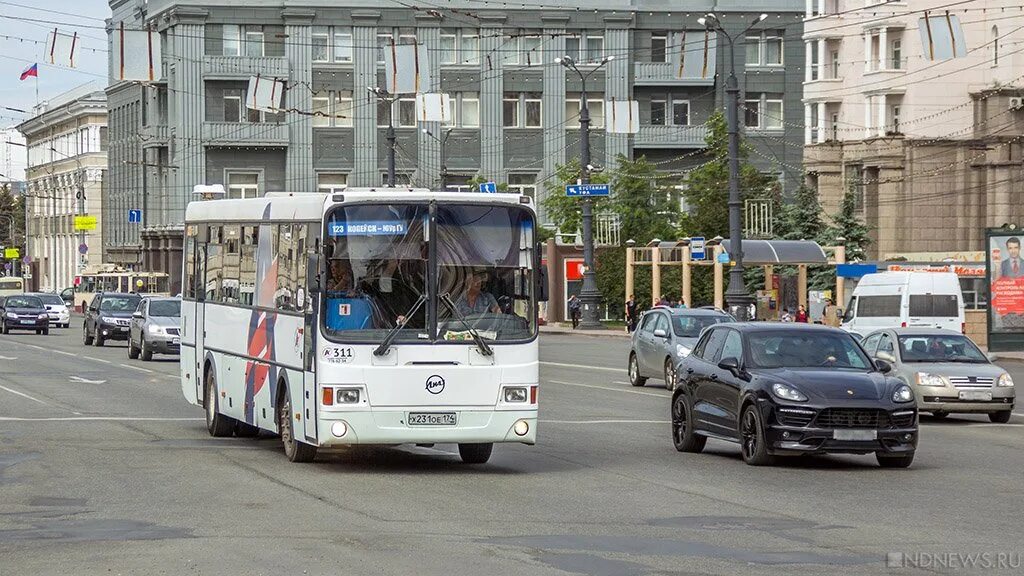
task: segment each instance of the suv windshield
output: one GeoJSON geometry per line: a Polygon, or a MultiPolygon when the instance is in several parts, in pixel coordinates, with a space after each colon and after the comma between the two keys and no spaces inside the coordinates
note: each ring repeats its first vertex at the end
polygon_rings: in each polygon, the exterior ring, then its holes
{"type": "Polygon", "coordinates": [[[471,341],[470,327],[488,341],[519,340],[531,337],[536,329],[533,320],[533,219],[528,210],[515,206],[437,204],[433,211],[435,223],[431,226],[431,205],[423,204],[355,204],[336,208],[328,215],[324,251],[328,269],[323,283],[324,327],[327,336],[344,341],[379,342],[402,321],[405,325],[395,337],[395,342],[432,340],[471,341]],[[449,294],[458,314],[454,314],[440,298],[449,294]],[[421,295],[429,298],[423,306],[414,307],[421,295]],[[436,285],[428,291],[430,278],[436,278],[436,285]]]}
{"type": "Polygon", "coordinates": [[[944,362],[989,363],[985,355],[966,337],[958,335],[908,335],[899,337],[900,350],[903,362],[944,362]]]}
{"type": "Polygon", "coordinates": [[[42,302],[38,297],[32,296],[11,296],[6,301],[6,308],[43,308],[42,302]]]}
{"type": "Polygon", "coordinates": [[[103,296],[98,310],[108,312],[128,312],[136,310],[141,300],[141,297],[123,296],[103,296]]]}
{"type": "Polygon", "coordinates": [[[726,316],[712,315],[672,315],[672,322],[673,330],[676,336],[688,338],[697,338],[704,328],[720,323],[728,322],[732,319],[726,316]]]}
{"type": "Polygon", "coordinates": [[[872,366],[869,360],[850,335],[825,332],[813,333],[802,331],[776,331],[754,332],[749,335],[749,366],[753,368],[797,368],[822,367],[867,370],[872,366]]]}
{"type": "Polygon", "coordinates": [[[178,300],[154,300],[150,302],[149,309],[149,315],[155,317],[180,317],[181,309],[181,302],[178,300]]]}

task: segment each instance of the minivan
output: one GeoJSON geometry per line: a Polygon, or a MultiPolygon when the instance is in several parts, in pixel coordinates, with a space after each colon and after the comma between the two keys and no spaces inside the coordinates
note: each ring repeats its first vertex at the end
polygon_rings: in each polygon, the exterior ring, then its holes
{"type": "Polygon", "coordinates": [[[864,275],[857,285],[843,317],[842,328],[860,337],[880,329],[907,327],[931,327],[964,332],[965,320],[963,298],[958,277],[954,272],[884,272],[864,275]]]}

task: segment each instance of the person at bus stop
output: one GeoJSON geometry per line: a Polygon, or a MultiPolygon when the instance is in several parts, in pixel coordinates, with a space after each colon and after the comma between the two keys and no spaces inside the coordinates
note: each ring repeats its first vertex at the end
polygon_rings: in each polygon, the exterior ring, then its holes
{"type": "Polygon", "coordinates": [[[578,297],[574,294],[569,297],[568,306],[573,327],[574,330],[577,329],[579,323],[581,312],[581,303],[578,297]]]}
{"type": "Polygon", "coordinates": [[[465,291],[455,302],[456,309],[463,316],[478,315],[488,313],[500,313],[500,308],[497,301],[493,295],[482,289],[488,278],[487,272],[480,270],[476,270],[467,278],[465,291]]]}
{"type": "Polygon", "coordinates": [[[626,314],[626,320],[630,334],[635,331],[639,318],[639,312],[637,303],[635,299],[635,295],[631,295],[625,304],[626,314]]]}
{"type": "Polygon", "coordinates": [[[800,323],[809,323],[809,317],[807,312],[805,306],[801,304],[798,307],[795,317],[795,322],[800,323]]]}

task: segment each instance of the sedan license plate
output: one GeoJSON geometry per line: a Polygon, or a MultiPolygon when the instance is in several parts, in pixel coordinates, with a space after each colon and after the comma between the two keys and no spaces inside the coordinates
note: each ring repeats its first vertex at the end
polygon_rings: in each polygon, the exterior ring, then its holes
{"type": "Polygon", "coordinates": [[[23,325],[31,325],[35,324],[35,321],[31,320],[22,320],[19,322],[23,325]]]}
{"type": "Polygon", "coordinates": [[[992,391],[979,391],[965,390],[959,392],[959,399],[967,401],[992,401],[992,391]]]}
{"type": "Polygon", "coordinates": [[[835,440],[848,441],[871,441],[877,439],[877,430],[855,430],[834,430],[833,437],[835,440]]]}
{"type": "Polygon", "coordinates": [[[457,423],[457,417],[455,412],[437,412],[435,413],[409,413],[408,418],[408,424],[411,426],[455,426],[457,423]]]}

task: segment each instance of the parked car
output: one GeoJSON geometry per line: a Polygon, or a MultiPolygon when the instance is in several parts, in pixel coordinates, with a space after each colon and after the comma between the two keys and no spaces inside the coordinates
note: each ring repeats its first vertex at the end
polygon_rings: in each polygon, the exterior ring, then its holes
{"type": "Polygon", "coordinates": [[[2,325],[0,329],[5,335],[14,330],[33,330],[38,334],[49,334],[49,316],[42,302],[37,296],[29,295],[13,295],[0,297],[0,315],[2,315],[2,325]]]}
{"type": "Polygon", "coordinates": [[[1013,379],[1007,371],[996,365],[967,337],[955,331],[933,329],[907,328],[876,331],[865,338],[863,345],[869,356],[886,361],[894,366],[893,374],[914,389],[919,410],[941,418],[951,413],[987,413],[992,422],[1008,423],[1015,405],[1015,391],[1013,379]]]}
{"type": "Polygon", "coordinates": [[[963,298],[958,276],[954,273],[922,272],[883,272],[864,275],[858,283],[843,318],[841,327],[862,337],[876,330],[904,327],[927,327],[953,330],[963,332],[965,324],[963,298]]]}
{"type": "Polygon", "coordinates": [[[145,361],[150,361],[154,353],[165,354],[180,354],[180,333],[181,299],[169,297],[148,297],[142,299],[137,309],[132,315],[128,345],[128,358],[133,359],[141,357],[145,361]]]}
{"type": "Polygon", "coordinates": [[[50,325],[54,326],[67,328],[70,324],[70,313],[63,299],[58,295],[51,293],[32,293],[32,295],[37,296],[42,302],[49,316],[50,325]]]}
{"type": "Polygon", "coordinates": [[[663,378],[667,389],[672,390],[676,381],[675,375],[678,362],[691,352],[703,329],[716,324],[735,321],[732,316],[720,310],[700,308],[696,309],[674,308],[657,306],[643,313],[638,327],[633,333],[628,361],[628,371],[630,382],[633,386],[643,386],[649,378],[663,378]]]}
{"type": "Polygon", "coordinates": [[[116,293],[101,293],[95,295],[85,311],[85,317],[83,325],[83,341],[85,345],[103,346],[106,340],[128,340],[132,314],[138,309],[141,298],[138,294],[116,293]]]}
{"type": "Polygon", "coordinates": [[[889,374],[892,367],[883,361],[873,362],[850,334],[838,329],[819,325],[770,323],[739,323],[717,325],[705,331],[691,354],[679,366],[679,386],[672,400],[672,422],[673,442],[678,451],[700,453],[709,437],[739,443],[743,460],[752,465],[772,464],[776,455],[840,453],[865,454],[874,453],[881,467],[909,467],[914,459],[918,438],[918,416],[911,387],[889,374]]]}
{"type": "Polygon", "coordinates": [[[74,288],[69,287],[62,290],[59,295],[69,309],[74,308],[74,288]]]}

